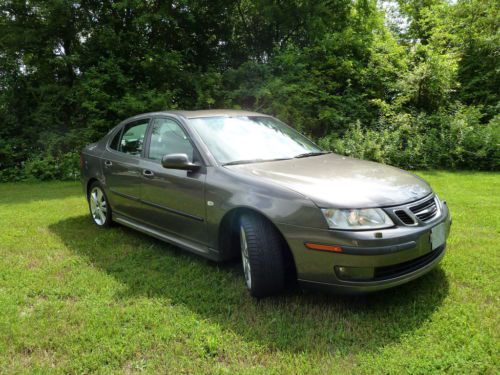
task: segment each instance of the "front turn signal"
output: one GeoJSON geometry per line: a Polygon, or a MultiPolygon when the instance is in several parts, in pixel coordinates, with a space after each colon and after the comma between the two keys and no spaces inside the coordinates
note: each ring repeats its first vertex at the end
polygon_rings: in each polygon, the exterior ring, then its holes
{"type": "Polygon", "coordinates": [[[334,245],[330,245],[318,244],[306,242],[305,245],[308,248],[313,250],[324,251],[335,252],[339,253],[344,251],[343,250],[340,246],[334,245]]]}

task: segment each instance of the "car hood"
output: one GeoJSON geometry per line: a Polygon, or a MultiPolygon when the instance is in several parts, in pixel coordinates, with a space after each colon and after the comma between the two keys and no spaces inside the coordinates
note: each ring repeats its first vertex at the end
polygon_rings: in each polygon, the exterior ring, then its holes
{"type": "Polygon", "coordinates": [[[432,192],[430,186],[422,179],[408,172],[389,166],[373,162],[350,158],[335,154],[327,154],[323,155],[286,160],[227,166],[231,170],[267,180],[297,192],[309,198],[320,207],[349,208],[361,208],[394,206],[418,200],[432,192]]]}

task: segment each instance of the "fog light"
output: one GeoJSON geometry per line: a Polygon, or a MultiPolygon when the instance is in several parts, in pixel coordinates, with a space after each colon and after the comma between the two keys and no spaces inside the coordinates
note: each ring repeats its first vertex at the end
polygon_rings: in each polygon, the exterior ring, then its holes
{"type": "Polygon", "coordinates": [[[373,279],[374,275],[374,267],[355,267],[339,266],[335,266],[334,269],[336,274],[339,279],[353,281],[364,281],[368,280],[373,279]]]}
{"type": "Polygon", "coordinates": [[[339,266],[337,266],[337,271],[340,275],[344,275],[348,274],[348,270],[347,267],[339,266]]]}

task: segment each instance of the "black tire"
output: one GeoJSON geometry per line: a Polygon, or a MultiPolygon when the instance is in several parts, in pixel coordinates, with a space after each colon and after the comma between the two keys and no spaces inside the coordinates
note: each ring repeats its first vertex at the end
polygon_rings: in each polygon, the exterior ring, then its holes
{"type": "Polygon", "coordinates": [[[256,214],[247,213],[240,216],[240,249],[242,253],[242,260],[246,284],[249,291],[252,296],[259,298],[277,294],[283,291],[285,287],[285,279],[284,242],[280,234],[270,221],[265,218],[256,214]],[[244,235],[247,245],[248,263],[245,262],[245,258],[243,240],[244,235]],[[250,269],[244,269],[248,264],[250,269]],[[250,282],[247,276],[248,272],[250,276],[250,282]]]}
{"type": "Polygon", "coordinates": [[[90,215],[92,220],[94,224],[100,228],[109,228],[112,224],[112,211],[108,199],[102,186],[97,180],[91,184],[88,194],[87,198],[88,202],[90,215]],[[93,196],[94,192],[100,192],[101,195],[98,194],[98,201],[95,201],[93,196]],[[97,203],[97,211],[94,205],[97,203]]]}

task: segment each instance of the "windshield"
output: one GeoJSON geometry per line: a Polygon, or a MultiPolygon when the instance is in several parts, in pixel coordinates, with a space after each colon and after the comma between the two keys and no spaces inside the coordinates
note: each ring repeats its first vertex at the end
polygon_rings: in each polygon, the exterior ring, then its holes
{"type": "Polygon", "coordinates": [[[190,123],[203,140],[218,162],[225,164],[234,164],[286,159],[297,157],[309,156],[324,153],[321,149],[305,137],[285,124],[271,117],[258,116],[242,117],[210,117],[190,119],[190,123]]]}

